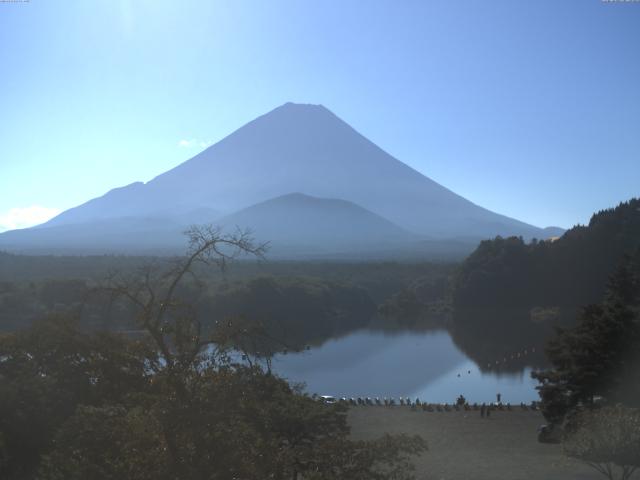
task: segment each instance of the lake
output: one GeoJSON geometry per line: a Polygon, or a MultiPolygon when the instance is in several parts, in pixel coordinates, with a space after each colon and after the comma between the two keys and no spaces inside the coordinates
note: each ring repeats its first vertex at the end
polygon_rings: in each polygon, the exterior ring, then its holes
{"type": "Polygon", "coordinates": [[[531,368],[526,368],[516,374],[481,372],[478,366],[457,348],[446,331],[413,332],[409,331],[394,333],[366,330],[360,330],[339,338],[326,341],[321,346],[297,353],[280,354],[273,358],[273,370],[291,382],[305,382],[307,392],[340,397],[410,397],[413,401],[417,397],[431,403],[453,403],[461,393],[470,403],[495,402],[497,393],[502,393],[502,401],[511,403],[530,402],[539,398],[535,389],[537,382],[530,377],[531,368]]]}

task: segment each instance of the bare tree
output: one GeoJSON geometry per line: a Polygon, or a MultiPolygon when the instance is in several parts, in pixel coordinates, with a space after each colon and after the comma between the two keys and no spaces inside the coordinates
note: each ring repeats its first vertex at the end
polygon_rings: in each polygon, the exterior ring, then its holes
{"type": "Polygon", "coordinates": [[[97,290],[109,293],[112,302],[122,298],[128,301],[136,310],[137,325],[150,335],[157,347],[163,364],[162,369],[166,369],[170,372],[192,367],[199,354],[207,347],[225,346],[233,336],[242,333],[234,331],[231,323],[212,332],[205,333],[195,310],[191,304],[182,300],[178,294],[179,288],[188,276],[198,280],[196,269],[198,265],[210,266],[225,270],[230,262],[242,256],[252,256],[259,259],[263,258],[268,243],[256,244],[249,230],[238,230],[232,234],[226,234],[218,227],[207,225],[190,227],[185,233],[188,240],[188,249],[186,255],[174,260],[170,266],[163,268],[157,265],[147,265],[134,275],[111,274],[104,285],[100,286],[97,290]]]}

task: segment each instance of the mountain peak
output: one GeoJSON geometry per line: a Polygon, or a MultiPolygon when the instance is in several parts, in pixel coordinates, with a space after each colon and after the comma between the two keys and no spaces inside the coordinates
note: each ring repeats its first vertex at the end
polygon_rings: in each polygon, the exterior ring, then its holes
{"type": "Polygon", "coordinates": [[[320,110],[329,111],[325,106],[321,104],[303,103],[290,102],[286,102],[276,109],[289,109],[294,110],[292,109],[303,110],[320,110]]]}
{"type": "Polygon", "coordinates": [[[340,119],[327,108],[321,104],[301,103],[287,102],[277,107],[258,118],[259,119],[272,119],[275,117],[280,117],[289,118],[294,117],[296,122],[301,121],[305,124],[305,119],[322,118],[331,118],[340,121],[340,119]]]}

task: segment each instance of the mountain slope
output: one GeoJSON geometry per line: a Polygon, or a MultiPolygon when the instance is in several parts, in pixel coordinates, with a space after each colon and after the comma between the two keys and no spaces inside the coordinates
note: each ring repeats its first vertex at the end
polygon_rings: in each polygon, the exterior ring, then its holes
{"type": "Polygon", "coordinates": [[[433,237],[516,235],[543,236],[542,230],[519,221],[491,212],[472,203],[438,184],[389,155],[322,106],[293,104],[289,103],[261,116],[179,166],[160,175],[146,184],[137,183],[111,191],[105,195],[62,213],[47,224],[54,226],[108,217],[156,215],[159,211],[172,216],[197,208],[213,208],[227,214],[250,205],[292,192],[299,192],[318,197],[348,200],[382,216],[408,230],[433,237]]]}
{"type": "Polygon", "coordinates": [[[98,219],[64,225],[42,226],[34,228],[9,231],[0,234],[0,249],[18,253],[31,254],[95,254],[112,253],[151,254],[172,254],[184,252],[186,239],[182,233],[189,225],[158,217],[121,217],[98,219]]]}
{"type": "Polygon", "coordinates": [[[293,193],[268,200],[241,210],[231,215],[219,219],[217,223],[227,228],[249,226],[258,241],[269,241],[273,249],[280,250],[284,247],[295,247],[298,252],[307,249],[308,253],[335,252],[364,249],[398,248],[412,241],[416,241],[418,237],[406,231],[389,221],[351,202],[340,200],[319,198],[297,193],[293,193]]]}

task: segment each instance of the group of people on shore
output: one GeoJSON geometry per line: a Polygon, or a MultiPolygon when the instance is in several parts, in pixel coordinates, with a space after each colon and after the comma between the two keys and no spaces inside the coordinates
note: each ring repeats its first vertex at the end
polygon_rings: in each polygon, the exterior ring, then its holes
{"type": "MultiPolygon", "coordinates": [[[[515,407],[508,403],[502,403],[502,396],[499,392],[496,396],[496,402],[479,404],[477,403],[469,404],[466,398],[462,394],[458,396],[455,402],[451,404],[430,403],[422,401],[417,397],[414,401],[407,397],[399,397],[396,402],[395,398],[364,397],[350,398],[343,397],[338,399],[328,396],[321,397],[325,403],[344,403],[356,406],[383,406],[392,407],[396,405],[403,406],[409,406],[413,410],[436,411],[440,412],[461,411],[479,411],[481,418],[490,418],[492,411],[512,411],[515,407]]],[[[537,410],[537,402],[531,402],[531,404],[520,403],[520,409],[525,410],[537,410]]]]}

